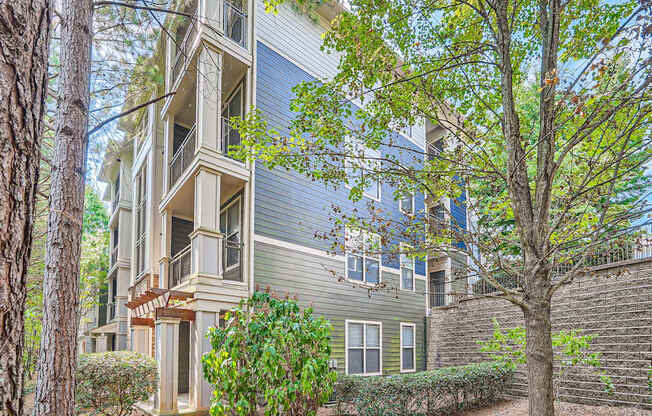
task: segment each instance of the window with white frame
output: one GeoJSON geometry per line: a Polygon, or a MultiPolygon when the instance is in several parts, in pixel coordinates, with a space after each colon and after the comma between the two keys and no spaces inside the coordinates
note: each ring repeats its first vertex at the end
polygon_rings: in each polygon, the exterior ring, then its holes
{"type": "Polygon", "coordinates": [[[415,291],[415,278],[414,274],[415,266],[415,259],[409,255],[412,250],[410,246],[401,243],[400,250],[401,251],[400,258],[400,264],[401,282],[400,287],[402,290],[406,290],[415,291]]]}
{"type": "Polygon", "coordinates": [[[405,323],[400,323],[401,335],[400,333],[401,351],[400,356],[401,362],[401,372],[410,372],[416,370],[415,337],[415,324],[405,323]]]}
{"type": "Polygon", "coordinates": [[[353,148],[353,153],[358,157],[348,157],[345,163],[345,170],[348,178],[354,178],[359,177],[361,181],[365,182],[365,187],[363,191],[363,195],[376,200],[381,200],[381,186],[378,178],[368,178],[373,175],[373,172],[380,163],[377,159],[380,157],[377,151],[368,148],[349,137],[346,139],[353,148]]]}
{"type": "Polygon", "coordinates": [[[225,236],[225,253],[223,253],[224,267],[226,271],[230,270],[240,265],[240,240],[241,218],[241,198],[237,197],[221,210],[220,217],[220,230],[225,236]]]}
{"type": "Polygon", "coordinates": [[[408,193],[402,197],[399,201],[399,208],[402,213],[407,214],[413,214],[414,212],[414,193],[408,193]]]}
{"type": "Polygon", "coordinates": [[[380,245],[380,238],[377,234],[354,228],[346,227],[346,278],[352,280],[373,284],[380,283],[380,268],[381,264],[380,245]]]}
{"type": "Polygon", "coordinates": [[[346,321],[346,374],[377,375],[382,374],[382,324],[379,322],[355,321],[346,321]]]}
{"type": "Polygon", "coordinates": [[[141,275],[145,270],[146,236],[146,217],[147,181],[146,166],[143,166],[136,179],[135,195],[136,197],[136,222],[135,226],[136,230],[135,248],[136,262],[136,268],[137,276],[141,275]]]}

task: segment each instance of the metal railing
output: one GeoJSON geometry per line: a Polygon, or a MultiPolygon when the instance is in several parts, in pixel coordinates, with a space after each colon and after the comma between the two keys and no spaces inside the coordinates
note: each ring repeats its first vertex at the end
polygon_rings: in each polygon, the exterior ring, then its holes
{"type": "Polygon", "coordinates": [[[226,0],[223,1],[223,18],[224,32],[226,36],[244,48],[247,48],[247,14],[230,2],[226,0]]]}
{"type": "Polygon", "coordinates": [[[222,246],[222,275],[224,280],[237,281],[242,282],[242,260],[243,244],[235,241],[230,241],[224,237],[221,244],[222,246]],[[227,265],[228,261],[232,261],[233,264],[227,265]]]}
{"type": "Polygon", "coordinates": [[[118,255],[118,246],[116,246],[112,248],[111,253],[111,262],[110,266],[112,267],[113,266],[117,263],[118,255]]]}
{"type": "Polygon", "coordinates": [[[169,270],[168,288],[172,288],[184,282],[191,272],[191,245],[187,245],[183,250],[176,254],[170,263],[169,270]]]}
{"type": "Polygon", "coordinates": [[[172,68],[172,84],[174,85],[186,64],[191,58],[192,47],[197,33],[197,22],[198,16],[197,11],[190,19],[189,25],[185,32],[183,39],[180,43],[177,44],[175,61],[172,68]]]}
{"type": "Polygon", "coordinates": [[[438,158],[442,150],[441,144],[438,140],[438,142],[430,143],[427,144],[427,159],[428,161],[432,161],[438,158]]]}
{"type": "Polygon", "coordinates": [[[196,144],[196,125],[194,125],[185,138],[182,144],[173,157],[169,165],[170,188],[175,184],[190,164],[194,156],[196,144]]]}
{"type": "Polygon", "coordinates": [[[107,307],[108,315],[108,321],[112,321],[115,319],[116,315],[116,308],[117,304],[115,303],[109,303],[105,306],[107,307]]]}
{"type": "Polygon", "coordinates": [[[221,153],[230,158],[229,153],[230,146],[235,146],[240,145],[241,141],[241,137],[239,132],[231,126],[229,119],[225,117],[222,117],[222,126],[221,149],[221,153]]]}

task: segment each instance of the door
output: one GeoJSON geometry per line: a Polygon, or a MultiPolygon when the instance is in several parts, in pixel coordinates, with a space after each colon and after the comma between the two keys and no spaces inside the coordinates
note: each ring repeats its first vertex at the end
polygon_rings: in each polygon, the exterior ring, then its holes
{"type": "Polygon", "coordinates": [[[429,278],[430,307],[441,306],[445,306],[445,270],[439,271],[431,272],[429,278]]]}
{"type": "Polygon", "coordinates": [[[189,372],[190,350],[190,323],[187,321],[181,321],[179,327],[179,337],[178,360],[178,393],[189,393],[189,378],[190,374],[189,372]]]}

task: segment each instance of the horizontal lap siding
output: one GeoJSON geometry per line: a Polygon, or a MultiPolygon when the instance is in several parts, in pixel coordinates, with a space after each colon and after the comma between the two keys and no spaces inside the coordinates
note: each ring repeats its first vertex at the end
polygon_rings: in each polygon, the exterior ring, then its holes
{"type": "MultiPolygon", "coordinates": [[[[383,374],[397,373],[400,369],[400,322],[414,323],[416,327],[416,345],[417,369],[424,370],[424,334],[425,280],[416,280],[416,292],[382,293],[373,293],[370,298],[366,289],[358,287],[354,288],[352,283],[337,281],[330,272],[335,271],[340,275],[344,270],[344,263],[339,260],[316,256],[264,243],[255,242],[255,277],[257,287],[262,290],[268,287],[280,294],[296,295],[302,307],[313,306],[315,315],[326,317],[333,325],[332,342],[332,358],[337,359],[338,372],[344,372],[345,366],[344,328],[346,319],[357,320],[378,321],[382,322],[383,366],[383,374]]],[[[383,272],[382,280],[398,287],[398,274],[383,272]]]]}
{"type": "MultiPolygon", "coordinates": [[[[351,213],[355,207],[363,215],[367,213],[367,198],[355,203],[348,200],[348,189],[343,186],[335,187],[312,181],[299,173],[279,168],[269,171],[260,163],[256,164],[255,198],[255,232],[260,235],[304,246],[323,250],[328,248],[331,242],[314,239],[315,232],[326,233],[334,227],[329,217],[331,204],[337,205],[346,213],[351,213]]],[[[295,116],[290,110],[290,102],[293,96],[292,87],[301,82],[314,80],[308,74],[260,42],[257,48],[257,105],[270,127],[287,134],[287,127],[295,116]]],[[[383,183],[381,190],[381,202],[376,205],[395,220],[401,219],[397,202],[393,196],[393,188],[383,183]]],[[[424,208],[423,195],[418,192],[415,196],[415,209],[421,212],[424,208]]],[[[417,149],[415,145],[395,134],[393,138],[399,145],[417,149]]],[[[388,257],[383,259],[383,264],[397,268],[399,260],[388,257]]],[[[416,274],[425,275],[425,264],[421,261],[416,261],[416,274]]]]}

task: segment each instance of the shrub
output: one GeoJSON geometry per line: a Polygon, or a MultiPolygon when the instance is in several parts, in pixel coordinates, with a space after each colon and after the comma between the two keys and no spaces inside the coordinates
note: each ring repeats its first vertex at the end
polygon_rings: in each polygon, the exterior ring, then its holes
{"type": "Polygon", "coordinates": [[[380,416],[439,415],[450,414],[451,412],[488,404],[501,398],[511,384],[513,371],[510,367],[497,363],[481,363],[455,367],[451,367],[417,373],[379,377],[340,376],[336,389],[337,410],[340,414],[347,404],[353,406],[358,416],[380,416]]]}
{"type": "Polygon", "coordinates": [[[249,299],[241,301],[240,306],[228,314],[225,328],[211,328],[209,335],[213,349],[202,358],[204,376],[214,387],[214,395],[210,409],[211,415],[252,415],[261,404],[266,415],[310,416],[315,414],[320,405],[326,402],[333,391],[336,374],[328,369],[330,325],[324,318],[314,318],[310,308],[300,311],[296,301],[277,299],[266,293],[257,292],[249,299]]]}
{"type": "MultiPolygon", "coordinates": [[[[569,330],[552,334],[553,358],[559,362],[559,368],[554,383],[554,394],[558,395],[560,388],[560,381],[565,373],[570,369],[579,365],[588,367],[593,369],[593,373],[598,376],[603,385],[604,391],[609,394],[614,393],[614,386],[611,377],[607,375],[605,370],[601,370],[602,364],[600,352],[588,352],[594,338],[593,334],[583,335],[581,330],[569,330]]],[[[493,337],[486,341],[476,341],[481,346],[480,351],[488,353],[490,358],[495,361],[500,362],[514,370],[518,364],[526,364],[526,330],[520,327],[509,328],[504,333],[497,320],[492,318],[494,330],[493,337]]]]}
{"type": "Polygon", "coordinates": [[[77,367],[76,398],[77,404],[80,408],[89,410],[91,415],[125,416],[132,413],[136,402],[147,400],[155,391],[158,385],[158,372],[156,360],[144,355],[126,351],[85,354],[80,355],[77,367]]]}

